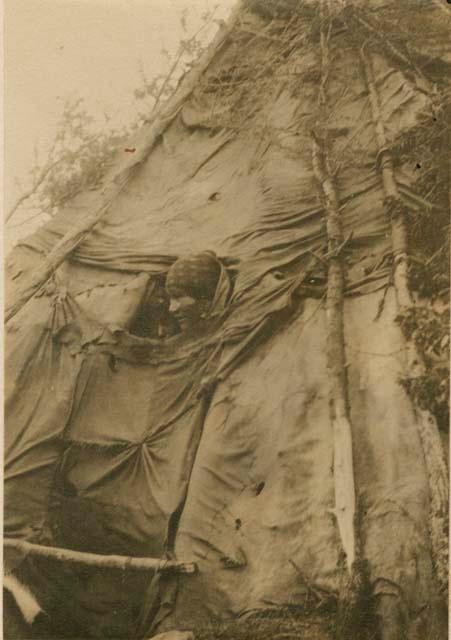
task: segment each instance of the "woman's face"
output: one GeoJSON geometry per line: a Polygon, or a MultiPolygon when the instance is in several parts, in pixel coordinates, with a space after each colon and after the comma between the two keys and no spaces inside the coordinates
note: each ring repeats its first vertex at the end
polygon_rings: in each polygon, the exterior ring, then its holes
{"type": "Polygon", "coordinates": [[[200,319],[200,313],[196,299],[188,295],[180,295],[176,297],[170,297],[169,313],[173,315],[179,325],[181,330],[183,333],[190,332],[200,319]]]}
{"type": "Polygon", "coordinates": [[[182,332],[185,333],[191,332],[201,320],[209,305],[206,301],[194,298],[188,295],[181,294],[176,296],[172,295],[170,299],[169,312],[176,320],[179,325],[182,332]]]}

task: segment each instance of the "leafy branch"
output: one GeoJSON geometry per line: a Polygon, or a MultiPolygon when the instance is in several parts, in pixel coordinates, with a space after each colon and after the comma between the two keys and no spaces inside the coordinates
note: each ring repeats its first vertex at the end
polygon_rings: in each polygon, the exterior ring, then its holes
{"type": "MultiPolygon", "coordinates": [[[[21,226],[41,216],[52,216],[67,202],[86,189],[92,189],[99,185],[113,161],[117,150],[144,121],[148,121],[155,113],[162,103],[173,94],[182,75],[205,50],[205,30],[219,21],[213,19],[218,5],[213,10],[205,12],[201,17],[201,25],[192,35],[181,39],[177,52],[167,73],[159,74],[149,80],[146,76],[141,64],[140,72],[142,85],[134,91],[135,100],[142,100],[149,96],[153,101],[144,114],[139,115],[136,122],[120,130],[114,130],[109,124],[110,118],[105,114],[105,126],[100,127],[86,110],[82,98],[66,102],[60,122],[43,164],[41,166],[37,158],[35,166],[31,171],[31,186],[23,192],[6,214],[5,220],[8,224],[16,213],[26,207],[33,211],[31,216],[10,227],[21,226]]],[[[186,35],[188,10],[184,10],[180,18],[181,29],[186,35]]],[[[172,56],[163,49],[162,54],[170,61],[172,56]]]]}

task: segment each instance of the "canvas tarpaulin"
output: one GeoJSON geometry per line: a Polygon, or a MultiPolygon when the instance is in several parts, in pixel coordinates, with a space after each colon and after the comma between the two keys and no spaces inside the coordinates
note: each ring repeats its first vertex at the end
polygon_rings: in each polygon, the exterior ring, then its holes
{"type": "MultiPolygon", "coordinates": [[[[304,602],[313,587],[324,594],[336,593],[340,588],[342,553],[333,514],[333,440],[328,411],[325,348],[325,312],[311,299],[292,324],[270,340],[251,360],[233,372],[216,393],[205,423],[204,432],[177,537],[176,552],[181,557],[193,557],[204,570],[191,580],[182,580],[172,623],[182,628],[203,616],[205,621],[224,614],[237,615],[253,609],[304,602]],[[287,374],[282,377],[277,373],[283,369],[287,374]]],[[[380,591],[400,584],[411,615],[416,615],[428,597],[433,579],[427,530],[428,492],[420,441],[415,429],[415,416],[397,380],[404,367],[400,335],[393,322],[393,295],[389,299],[382,317],[375,322],[380,295],[374,294],[346,302],[350,389],[356,466],[356,482],[365,512],[364,524],[365,556],[371,559],[373,583],[380,591]]]]}
{"type": "MultiPolygon", "coordinates": [[[[332,438],[328,411],[324,303],[327,244],[324,210],[312,169],[310,133],[318,86],[301,78],[318,62],[311,48],[285,64],[296,72],[273,79],[260,103],[256,125],[240,128],[228,121],[217,95],[207,90],[224,67],[231,72],[237,65],[237,45],[232,41],[211,64],[202,82],[100,221],[55,275],[54,290],[30,300],[9,325],[11,399],[7,403],[5,525],[8,536],[37,540],[48,535],[49,517],[57,544],[91,551],[158,556],[168,553],[199,563],[200,575],[182,580],[176,602],[169,588],[171,613],[163,624],[193,623],[210,615],[225,617],[259,607],[301,602],[311,587],[335,595],[344,571],[337,526],[329,511],[333,505],[332,438]],[[217,252],[228,284],[217,301],[220,306],[207,333],[193,341],[141,339],[128,333],[143,296],[159,283],[176,258],[208,249],[217,252]],[[198,393],[205,378],[218,384],[212,397],[198,393]],[[309,285],[318,292],[312,300],[309,285]]],[[[427,527],[428,501],[427,478],[412,407],[397,381],[404,368],[404,343],[394,321],[396,310],[390,285],[390,234],[367,95],[350,51],[344,47],[330,90],[335,106],[327,124],[334,133],[332,151],[340,160],[336,173],[348,271],[345,319],[352,417],[356,427],[356,484],[365,505],[364,539],[374,585],[383,591],[392,583],[401,590],[411,616],[416,616],[434,589],[427,527]]],[[[71,615],[94,637],[114,628],[123,635],[136,614],[135,597],[144,597],[142,576],[126,584],[122,575],[72,571],[71,615]],[[129,613],[120,621],[118,611],[127,605],[129,613]]],[[[389,143],[417,124],[419,116],[432,109],[431,98],[380,55],[374,60],[389,143]]],[[[78,196],[39,231],[21,242],[7,261],[11,295],[37,263],[92,205],[98,194],[89,191],[78,196]]],[[[429,205],[416,196],[412,168],[401,163],[395,169],[402,197],[411,209],[429,205]]],[[[67,580],[45,578],[54,600],[67,599],[67,580]]],[[[42,566],[28,568],[28,578],[42,587],[42,566]]],[[[260,40],[254,44],[256,57],[270,46],[260,40]]],[[[255,16],[249,19],[254,29],[260,26],[255,16]]],[[[49,576],[59,574],[52,564],[49,576]]]]}
{"type": "Polygon", "coordinates": [[[45,533],[50,488],[56,463],[61,455],[63,432],[72,407],[77,377],[81,366],[81,357],[54,340],[54,336],[68,320],[60,302],[44,295],[31,301],[7,329],[8,334],[6,359],[11,369],[5,387],[5,411],[12,427],[5,430],[5,535],[32,538],[45,533]]]}
{"type": "MultiPolygon", "coordinates": [[[[16,378],[9,381],[12,387],[7,409],[15,429],[8,430],[5,451],[5,534],[38,542],[49,542],[51,533],[70,547],[92,551],[163,557],[171,519],[182,502],[203,420],[204,401],[194,402],[193,390],[202,371],[195,351],[183,349],[160,365],[146,366],[133,364],[134,357],[123,353],[120,362],[111,367],[111,354],[104,354],[117,343],[112,333],[88,320],[68,295],[55,301],[53,296],[42,296],[28,306],[33,313],[24,320],[19,316],[9,330],[18,338],[10,362],[14,362],[16,378]],[[60,495],[61,471],[65,474],[65,491],[60,495]],[[73,470],[74,446],[78,465],[73,470]],[[130,391],[134,394],[135,402],[129,403],[130,391]],[[65,517],[59,528],[61,511],[65,517]]],[[[67,617],[68,624],[85,622],[85,632],[91,632],[91,625],[104,632],[96,617],[80,614],[80,602],[88,607],[80,574],[70,569],[54,576],[54,566],[43,561],[29,562],[15,554],[6,561],[36,588],[38,596],[53,614],[67,617]],[[67,608],[68,590],[71,597],[67,608]]],[[[108,572],[108,617],[111,613],[117,576],[108,572]]],[[[102,609],[102,593],[98,594],[99,580],[95,577],[99,601],[93,609],[98,616],[102,609]]],[[[130,621],[124,614],[122,632],[130,621]]],[[[122,592],[123,577],[119,575],[122,592]]]]}

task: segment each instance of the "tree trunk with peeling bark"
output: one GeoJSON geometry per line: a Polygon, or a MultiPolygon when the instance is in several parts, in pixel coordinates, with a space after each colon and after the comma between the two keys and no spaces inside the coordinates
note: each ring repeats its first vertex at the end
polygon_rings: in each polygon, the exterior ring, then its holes
{"type": "Polygon", "coordinates": [[[193,563],[184,563],[158,559],[142,557],[134,557],[115,555],[102,555],[84,552],[73,551],[66,549],[35,544],[22,540],[4,538],[3,544],[5,549],[12,549],[27,555],[54,559],[61,562],[99,568],[104,568],[126,570],[165,572],[171,572],[187,574],[192,574],[196,572],[196,565],[193,563]]]}
{"type": "MultiPolygon", "coordinates": [[[[352,429],[349,414],[343,315],[345,280],[344,266],[341,251],[343,244],[343,235],[339,207],[339,199],[328,161],[326,143],[320,140],[316,134],[312,131],[312,164],[320,195],[325,208],[328,249],[328,277],[326,306],[327,328],[327,360],[329,383],[329,402],[334,444],[334,479],[335,507],[333,511],[337,522],[341,541],[346,557],[346,563],[349,575],[352,576],[354,563],[357,557],[355,524],[356,516],[356,497],[354,475],[352,429]]],[[[327,1],[328,21],[325,17],[325,2],[320,0],[320,11],[321,26],[320,35],[320,65],[321,77],[318,95],[318,113],[327,116],[328,108],[328,99],[327,90],[330,62],[329,42],[332,22],[330,14],[330,5],[327,1]]]]}
{"type": "Polygon", "coordinates": [[[325,202],[329,260],[326,310],[327,316],[327,356],[330,393],[330,411],[334,440],[334,464],[335,514],[346,559],[347,567],[350,574],[356,557],[355,521],[356,507],[352,440],[352,430],[348,409],[345,348],[344,343],[343,306],[345,280],[342,260],[339,249],[343,241],[337,195],[327,165],[325,155],[316,137],[312,135],[312,158],[314,173],[325,202]]]}
{"type": "MultiPolygon", "coordinates": [[[[362,48],[360,52],[360,60],[368,92],[379,152],[380,169],[384,191],[386,212],[390,221],[393,261],[393,278],[398,310],[401,315],[415,305],[408,283],[409,255],[408,253],[407,210],[401,199],[395,176],[393,158],[388,146],[377,87],[371,60],[362,48]]],[[[430,505],[430,530],[433,556],[438,580],[442,591],[446,592],[448,584],[448,471],[436,420],[432,414],[428,411],[415,407],[419,432],[429,479],[430,505]]],[[[411,377],[418,377],[424,373],[425,367],[422,356],[413,340],[406,340],[406,369],[411,377]]]]}

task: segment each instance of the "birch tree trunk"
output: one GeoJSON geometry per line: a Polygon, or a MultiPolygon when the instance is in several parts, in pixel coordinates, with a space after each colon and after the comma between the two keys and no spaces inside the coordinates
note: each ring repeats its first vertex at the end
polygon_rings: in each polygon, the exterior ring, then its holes
{"type": "Polygon", "coordinates": [[[346,563],[350,575],[356,558],[355,518],[356,508],[353,455],[352,432],[348,409],[346,363],[344,340],[343,305],[345,280],[342,259],[338,250],[343,242],[337,195],[327,165],[325,155],[316,137],[312,135],[312,158],[315,177],[320,186],[325,204],[329,259],[326,307],[327,323],[327,358],[330,393],[330,412],[334,441],[334,477],[335,507],[334,512],[337,522],[341,540],[346,556],[346,563]]]}
{"type": "MultiPolygon", "coordinates": [[[[337,190],[332,178],[325,146],[315,133],[312,133],[312,166],[326,213],[326,225],[328,245],[328,280],[326,304],[327,330],[327,360],[330,394],[329,401],[334,443],[334,479],[335,507],[333,511],[336,519],[342,544],[346,557],[346,563],[349,575],[352,576],[354,563],[356,559],[356,535],[355,531],[356,509],[356,497],[354,475],[352,429],[349,417],[343,313],[345,281],[344,267],[340,248],[344,245],[337,190]]],[[[318,95],[318,130],[322,114],[327,117],[328,107],[327,88],[330,64],[329,40],[331,33],[331,17],[326,22],[324,12],[324,0],[320,0],[320,11],[321,28],[320,35],[321,77],[318,95]]]]}
{"type": "MultiPolygon", "coordinates": [[[[385,198],[385,205],[391,228],[394,286],[399,314],[403,314],[415,304],[408,285],[408,273],[409,263],[406,209],[401,199],[396,180],[392,155],[388,146],[377,87],[370,57],[361,49],[359,54],[369,98],[379,152],[380,165],[385,198]]],[[[446,592],[448,584],[448,472],[442,444],[436,421],[433,414],[416,406],[417,422],[429,479],[430,507],[430,531],[433,555],[437,576],[441,589],[446,592]]],[[[425,369],[424,361],[413,340],[406,340],[406,369],[411,377],[421,376],[425,369]]]]}
{"type": "Polygon", "coordinates": [[[49,558],[62,562],[70,564],[77,564],[99,568],[105,568],[120,569],[124,571],[134,570],[141,571],[170,572],[188,574],[192,574],[196,572],[196,567],[195,563],[183,563],[166,560],[142,557],[132,557],[116,555],[102,555],[84,552],[73,551],[67,549],[47,546],[30,543],[22,540],[10,539],[4,538],[3,543],[5,549],[13,549],[28,555],[49,558]]]}

